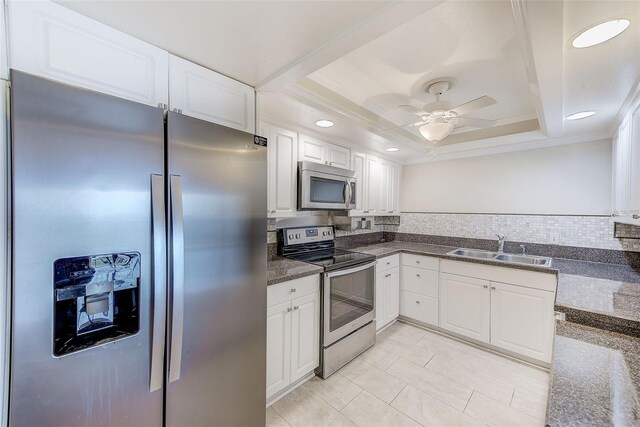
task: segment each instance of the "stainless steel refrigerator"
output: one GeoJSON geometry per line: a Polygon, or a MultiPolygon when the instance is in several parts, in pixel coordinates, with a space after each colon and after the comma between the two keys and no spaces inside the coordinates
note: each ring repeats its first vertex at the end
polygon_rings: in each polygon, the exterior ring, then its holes
{"type": "Polygon", "coordinates": [[[254,144],[253,135],[175,113],[12,71],[11,103],[12,205],[12,319],[9,424],[16,426],[62,425],[163,426],[242,426],[265,425],[266,308],[266,148],[254,144]]]}

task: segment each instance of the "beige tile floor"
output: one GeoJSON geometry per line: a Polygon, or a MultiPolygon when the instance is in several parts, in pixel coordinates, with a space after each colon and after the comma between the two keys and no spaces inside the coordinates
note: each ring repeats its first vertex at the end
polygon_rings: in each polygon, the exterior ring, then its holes
{"type": "Polygon", "coordinates": [[[315,377],[267,408],[267,426],[394,426],[504,426],[544,426],[549,376],[548,372],[525,365],[443,336],[404,323],[396,322],[377,336],[377,344],[326,380],[315,377]]]}

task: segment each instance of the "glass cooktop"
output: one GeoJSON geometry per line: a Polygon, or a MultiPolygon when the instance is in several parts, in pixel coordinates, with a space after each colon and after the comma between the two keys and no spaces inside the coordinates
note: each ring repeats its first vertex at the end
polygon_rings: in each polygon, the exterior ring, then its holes
{"type": "Polygon", "coordinates": [[[376,257],[373,255],[339,249],[332,249],[330,250],[322,250],[312,251],[295,254],[287,255],[288,258],[324,267],[326,271],[362,264],[373,261],[376,257]]]}

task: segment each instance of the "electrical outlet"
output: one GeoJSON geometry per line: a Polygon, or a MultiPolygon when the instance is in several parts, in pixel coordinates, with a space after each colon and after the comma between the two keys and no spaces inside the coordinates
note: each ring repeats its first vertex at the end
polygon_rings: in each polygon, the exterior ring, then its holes
{"type": "Polygon", "coordinates": [[[559,233],[555,232],[551,232],[553,233],[550,233],[549,243],[552,244],[559,244],[559,233]]]}

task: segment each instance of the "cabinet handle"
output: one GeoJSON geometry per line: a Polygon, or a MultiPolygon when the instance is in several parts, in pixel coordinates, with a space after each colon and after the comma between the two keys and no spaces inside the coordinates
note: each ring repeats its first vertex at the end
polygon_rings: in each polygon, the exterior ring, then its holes
{"type": "Polygon", "coordinates": [[[388,213],[393,213],[393,211],[388,211],[388,213]]]}
{"type": "Polygon", "coordinates": [[[299,308],[299,306],[295,306],[294,305],[293,310],[298,310],[299,308]]]}
{"type": "Polygon", "coordinates": [[[420,261],[418,260],[415,261],[417,262],[415,263],[420,264],[420,261]]]}
{"type": "Polygon", "coordinates": [[[488,285],[483,285],[483,288],[487,289],[488,287],[488,285]]]}
{"type": "Polygon", "coordinates": [[[491,289],[493,290],[497,289],[496,288],[492,286],[491,289]]]}
{"type": "Polygon", "coordinates": [[[291,312],[292,310],[291,306],[290,308],[289,306],[287,309],[287,312],[291,312]]]}
{"type": "Polygon", "coordinates": [[[390,262],[386,262],[386,265],[390,265],[390,262]]]}
{"type": "Polygon", "coordinates": [[[416,274],[416,277],[421,277],[421,275],[420,274],[416,274]]]}
{"type": "Polygon", "coordinates": [[[297,292],[296,291],[296,288],[291,288],[290,292],[293,293],[297,292]]]}
{"type": "Polygon", "coordinates": [[[418,300],[415,301],[417,302],[415,303],[420,304],[420,301],[418,300]]]}

